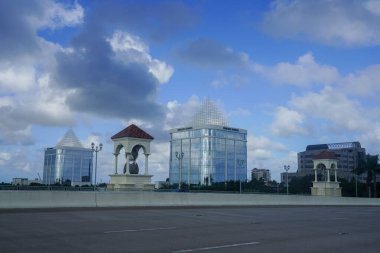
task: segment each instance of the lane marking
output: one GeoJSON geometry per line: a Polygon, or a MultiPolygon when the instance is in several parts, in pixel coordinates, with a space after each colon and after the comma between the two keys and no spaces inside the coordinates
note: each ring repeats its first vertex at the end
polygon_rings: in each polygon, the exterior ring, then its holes
{"type": "Polygon", "coordinates": [[[256,216],[251,215],[235,214],[221,212],[217,212],[209,211],[211,212],[206,212],[204,213],[215,214],[224,216],[239,217],[247,218],[258,217],[256,216]]]}
{"type": "Polygon", "coordinates": [[[106,231],[104,232],[105,234],[114,233],[132,232],[136,232],[149,231],[166,230],[176,229],[176,227],[155,227],[157,228],[153,228],[137,229],[122,230],[114,231],[106,231]]]}
{"type": "Polygon", "coordinates": [[[178,253],[193,252],[200,251],[211,250],[215,249],[228,248],[244,246],[251,245],[256,245],[260,243],[258,242],[246,242],[248,243],[231,244],[227,245],[215,246],[209,247],[197,248],[189,249],[174,251],[171,253],[178,253]]]}

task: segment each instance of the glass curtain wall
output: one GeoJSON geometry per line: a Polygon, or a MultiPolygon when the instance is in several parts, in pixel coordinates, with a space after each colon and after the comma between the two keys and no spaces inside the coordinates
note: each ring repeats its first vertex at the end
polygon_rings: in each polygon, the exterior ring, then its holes
{"type": "Polygon", "coordinates": [[[181,172],[181,181],[190,184],[210,185],[215,182],[236,181],[241,180],[246,182],[247,176],[247,159],[246,132],[228,130],[215,128],[205,128],[201,129],[188,129],[181,131],[171,133],[170,166],[169,176],[171,183],[178,183],[180,179],[180,170],[181,172]],[[177,159],[176,152],[180,153],[183,152],[183,158],[177,159]]]}
{"type": "Polygon", "coordinates": [[[70,185],[74,186],[77,185],[91,185],[92,171],[93,166],[92,161],[92,151],[88,149],[64,148],[49,148],[45,150],[44,169],[43,177],[44,179],[44,184],[52,185],[56,183],[70,185]]]}

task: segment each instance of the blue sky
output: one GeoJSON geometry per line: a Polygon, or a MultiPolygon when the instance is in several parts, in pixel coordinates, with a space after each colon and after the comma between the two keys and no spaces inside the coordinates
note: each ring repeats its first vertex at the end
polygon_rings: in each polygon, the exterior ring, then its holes
{"type": "Polygon", "coordinates": [[[254,167],[270,169],[274,179],[278,180],[284,164],[291,164],[291,171],[295,171],[297,164],[296,155],[310,144],[358,141],[372,154],[379,154],[380,128],[380,107],[378,96],[380,89],[380,0],[347,1],[206,1],[64,1],[38,0],[32,1],[1,1],[0,14],[0,181],[8,182],[14,177],[37,177],[37,172],[42,176],[44,148],[54,146],[71,127],[85,146],[89,146],[92,141],[104,143],[104,150],[99,153],[99,177],[102,182],[108,182],[108,175],[113,172],[113,158],[110,137],[131,123],[135,123],[155,137],[150,158],[150,169],[155,181],[168,178],[169,144],[169,129],[186,125],[206,97],[215,101],[228,117],[231,126],[248,129],[248,171],[254,167]]]}

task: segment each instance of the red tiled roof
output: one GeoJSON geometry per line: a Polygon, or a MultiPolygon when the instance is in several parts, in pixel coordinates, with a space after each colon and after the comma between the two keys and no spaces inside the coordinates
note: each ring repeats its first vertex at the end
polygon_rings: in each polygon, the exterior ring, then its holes
{"type": "Polygon", "coordinates": [[[136,125],[132,124],[118,133],[112,136],[111,138],[112,140],[115,139],[127,137],[137,138],[144,139],[149,139],[153,140],[154,138],[150,135],[138,127],[136,125]]]}
{"type": "Polygon", "coordinates": [[[323,151],[313,157],[315,159],[337,159],[335,154],[333,152],[325,151],[327,150],[323,151]]]}

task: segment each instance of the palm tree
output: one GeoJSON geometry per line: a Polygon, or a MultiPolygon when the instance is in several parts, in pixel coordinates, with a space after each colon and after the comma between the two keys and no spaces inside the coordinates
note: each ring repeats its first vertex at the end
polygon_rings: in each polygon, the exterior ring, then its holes
{"type": "Polygon", "coordinates": [[[379,172],[379,165],[378,163],[379,155],[373,155],[367,154],[365,157],[365,159],[361,159],[359,168],[360,167],[364,168],[367,173],[367,184],[369,197],[371,197],[371,183],[373,180],[374,190],[374,197],[377,197],[376,177],[377,172],[379,172]]]}

